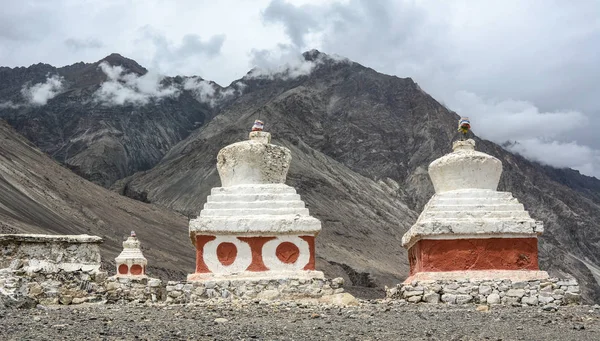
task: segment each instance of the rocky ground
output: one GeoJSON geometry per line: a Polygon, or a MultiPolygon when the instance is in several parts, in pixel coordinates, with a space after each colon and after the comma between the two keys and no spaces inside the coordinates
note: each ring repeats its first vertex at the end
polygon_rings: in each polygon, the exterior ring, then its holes
{"type": "Polygon", "coordinates": [[[138,305],[94,305],[38,307],[33,309],[0,311],[0,328],[4,340],[47,340],[51,339],[106,340],[140,339],[145,340],[351,340],[598,340],[600,336],[600,306],[576,306],[562,307],[555,311],[545,311],[538,308],[492,306],[488,311],[480,311],[476,306],[416,305],[396,302],[364,301],[358,306],[340,308],[335,306],[293,302],[270,302],[256,300],[243,302],[208,301],[193,305],[146,306],[138,305]]]}

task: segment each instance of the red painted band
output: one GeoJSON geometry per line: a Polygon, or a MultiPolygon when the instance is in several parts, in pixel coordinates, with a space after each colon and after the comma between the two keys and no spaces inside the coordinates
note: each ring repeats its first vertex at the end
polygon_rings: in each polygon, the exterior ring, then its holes
{"type": "Polygon", "coordinates": [[[271,240],[276,239],[275,237],[238,237],[238,239],[249,244],[251,249],[252,257],[252,261],[246,270],[247,271],[257,272],[270,270],[265,266],[263,261],[262,254],[262,250],[265,243],[271,240]]]}
{"type": "Polygon", "coordinates": [[[305,267],[304,266],[303,270],[315,270],[315,237],[313,236],[300,236],[300,238],[304,240],[308,243],[310,256],[309,261],[305,267]]]}
{"type": "Polygon", "coordinates": [[[537,238],[491,238],[487,239],[465,239],[443,240],[420,240],[408,250],[410,269],[410,275],[421,272],[461,271],[472,270],[539,270],[537,238]]]}
{"type": "Polygon", "coordinates": [[[196,244],[195,242],[196,250],[196,273],[209,273],[211,272],[208,268],[204,261],[203,252],[205,244],[217,238],[215,236],[201,235],[196,235],[196,244]]]}

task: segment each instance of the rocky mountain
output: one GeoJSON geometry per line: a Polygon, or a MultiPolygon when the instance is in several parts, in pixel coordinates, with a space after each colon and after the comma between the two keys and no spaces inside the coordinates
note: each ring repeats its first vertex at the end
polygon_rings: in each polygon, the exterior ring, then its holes
{"type": "Polygon", "coordinates": [[[158,163],[167,151],[210,117],[212,108],[207,104],[197,101],[192,92],[182,89],[181,83],[185,80],[180,77],[163,79],[151,74],[134,61],[115,53],[95,63],[80,63],[58,68],[45,64],[13,68],[0,67],[0,117],[4,119],[42,150],[86,179],[106,187],[110,186],[113,182],[137,171],[146,170],[158,163]]]}
{"type": "MultiPolygon", "coordinates": [[[[323,222],[323,231],[317,239],[317,266],[331,276],[341,275],[357,286],[393,285],[406,277],[408,270],[406,253],[400,242],[401,236],[415,221],[423,206],[434,192],[427,173],[427,164],[451,150],[458,115],[448,110],[425,92],[411,79],[385,75],[353,62],[314,51],[304,53],[306,65],[296,70],[253,70],[227,88],[212,86],[220,101],[208,106],[204,93],[181,92],[178,98],[165,97],[150,104],[109,107],[93,101],[78,105],[78,98],[63,102],[62,92],[43,106],[12,109],[0,106],[0,114],[43,149],[79,173],[106,186],[118,179],[112,186],[114,190],[132,198],[170,208],[189,216],[198,215],[210,188],[221,185],[215,167],[217,151],[228,144],[245,139],[254,119],[264,119],[276,143],[292,149],[292,162],[287,184],[295,186],[312,213],[323,222]],[[68,143],[66,155],[51,150],[51,142],[68,143]],[[72,114],[65,106],[90,106],[86,114],[72,114]],[[43,119],[42,137],[36,138],[33,125],[43,119]],[[72,121],[82,126],[76,130],[61,122],[72,121]],[[153,161],[145,164],[132,162],[136,158],[153,161]],[[125,151],[109,148],[112,144],[124,146],[125,151]],[[189,107],[189,113],[169,111],[189,107]],[[160,136],[162,130],[180,133],[160,136]],[[82,139],[81,152],[73,154],[82,139]],[[108,171],[118,165],[124,170],[108,171]],[[47,112],[48,119],[35,110],[47,112]],[[189,106],[180,103],[189,98],[189,106]],[[113,114],[99,114],[106,109],[113,114]],[[200,127],[192,132],[196,121],[200,127]],[[99,137],[77,139],[87,135],[99,137]],[[125,178],[136,170],[144,170],[125,178]]],[[[556,169],[529,161],[493,143],[475,137],[478,149],[502,159],[504,170],[499,190],[512,191],[536,219],[544,221],[546,230],[540,241],[541,266],[557,276],[572,274],[582,282],[584,298],[600,300],[600,230],[596,227],[600,217],[600,181],[570,170],[556,169]]],[[[69,78],[64,72],[65,82],[93,84],[85,90],[89,99],[103,85],[78,77],[69,78]]],[[[129,72],[144,75],[145,70],[127,59],[129,72]]],[[[15,80],[10,93],[23,96],[23,84],[15,80]]],[[[185,84],[187,79],[177,77],[163,80],[164,84],[185,84]]],[[[8,87],[0,85],[0,101],[16,101],[6,96],[8,87]]],[[[5,85],[1,72],[16,74],[14,69],[0,68],[0,83],[5,85]]],[[[67,68],[85,68],[92,64],[76,65],[67,68]]],[[[182,231],[176,238],[187,238],[187,232],[182,231]]],[[[37,65],[24,70],[50,67],[37,65]]]]}
{"type": "Polygon", "coordinates": [[[149,261],[148,272],[154,276],[184,279],[186,273],[193,272],[195,260],[194,248],[187,235],[187,221],[184,216],[167,209],[126,198],[92,183],[64,168],[34,146],[5,122],[0,119],[0,233],[84,234],[98,235],[105,240],[101,246],[103,263],[114,275],[114,259],[122,250],[121,242],[128,236],[131,230],[135,230],[142,243],[142,250],[149,261]]]}
{"type": "MultiPolygon", "coordinates": [[[[323,221],[323,231],[317,241],[318,266],[332,272],[345,272],[355,283],[384,285],[403,280],[407,273],[406,251],[400,246],[400,238],[416,219],[423,206],[433,194],[433,188],[427,173],[428,164],[451,150],[458,115],[448,110],[425,92],[411,79],[385,75],[355,63],[334,59],[315,51],[305,53],[306,60],[317,64],[310,74],[293,78],[279,77],[254,77],[250,74],[241,80],[247,85],[242,95],[218,112],[217,116],[172,148],[156,167],[120,181],[114,188],[125,195],[146,200],[191,215],[198,214],[210,188],[219,185],[215,164],[217,151],[227,144],[244,139],[254,119],[260,118],[266,121],[266,130],[272,132],[275,142],[291,149],[293,157],[288,183],[296,187],[313,214],[323,221]]],[[[499,190],[510,191],[521,201],[535,218],[545,222],[546,232],[540,240],[541,266],[555,275],[573,274],[583,283],[585,297],[594,300],[600,298],[600,290],[595,277],[600,261],[600,231],[597,224],[600,214],[597,188],[600,182],[569,171],[557,170],[532,162],[506,151],[498,145],[476,137],[477,149],[502,159],[504,170],[499,190]]]]}

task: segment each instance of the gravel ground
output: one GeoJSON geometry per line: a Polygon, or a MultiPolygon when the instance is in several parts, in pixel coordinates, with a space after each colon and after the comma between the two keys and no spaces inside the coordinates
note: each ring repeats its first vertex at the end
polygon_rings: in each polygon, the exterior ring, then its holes
{"type": "Polygon", "coordinates": [[[0,340],[134,340],[317,340],[600,340],[600,306],[580,306],[562,307],[557,311],[551,312],[532,307],[493,307],[487,312],[477,311],[475,306],[413,305],[375,301],[362,301],[360,306],[342,308],[292,302],[208,302],[197,305],[144,306],[140,305],[93,305],[42,307],[26,310],[0,310],[0,340]]]}

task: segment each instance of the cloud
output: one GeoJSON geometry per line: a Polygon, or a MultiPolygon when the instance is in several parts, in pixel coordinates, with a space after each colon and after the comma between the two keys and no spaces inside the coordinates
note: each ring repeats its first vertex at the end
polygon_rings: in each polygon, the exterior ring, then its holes
{"type": "Polygon", "coordinates": [[[567,142],[565,143],[537,138],[521,140],[507,147],[508,150],[521,155],[529,159],[537,161],[543,164],[561,168],[573,168],[583,173],[600,179],[600,152],[589,147],[581,145],[575,142],[567,142]]]}
{"type": "Polygon", "coordinates": [[[241,95],[246,85],[245,83],[239,81],[234,83],[229,87],[225,89],[221,88],[210,82],[197,77],[190,77],[185,80],[183,84],[183,89],[186,90],[191,91],[196,99],[200,102],[209,104],[211,107],[215,107],[224,101],[241,95]]]}
{"type": "Polygon", "coordinates": [[[530,102],[513,100],[498,100],[484,99],[471,92],[463,91],[457,91],[454,96],[447,96],[448,100],[445,104],[452,110],[470,118],[474,132],[503,146],[508,150],[543,164],[561,168],[566,167],[576,169],[583,173],[600,179],[600,151],[572,140],[566,141],[559,141],[565,136],[575,136],[582,126],[587,126],[591,120],[581,112],[570,110],[544,112],[530,102]]]}
{"type": "Polygon", "coordinates": [[[0,102],[0,109],[17,109],[25,105],[23,104],[18,103],[14,103],[11,101],[3,101],[5,102],[0,102]]]}
{"type": "Polygon", "coordinates": [[[22,89],[21,88],[21,93],[26,100],[31,105],[37,106],[46,105],[48,101],[58,95],[63,88],[63,83],[64,79],[57,75],[53,75],[48,77],[44,83],[37,83],[32,86],[24,85],[22,89]]]}
{"type": "Polygon", "coordinates": [[[180,43],[176,43],[169,39],[164,34],[150,26],[146,26],[140,29],[142,38],[137,40],[137,43],[143,45],[149,45],[148,48],[153,50],[151,61],[153,68],[160,69],[178,69],[186,67],[187,64],[198,64],[198,61],[205,58],[212,59],[219,56],[226,37],[222,34],[213,35],[204,41],[198,34],[184,34],[180,43]]]}
{"type": "Polygon", "coordinates": [[[314,30],[321,28],[321,18],[323,11],[321,7],[309,5],[296,6],[281,0],[273,0],[263,12],[263,17],[266,22],[277,23],[283,23],[285,32],[290,38],[294,46],[301,48],[305,46],[305,36],[314,30]]]}
{"type": "MultiPolygon", "coordinates": [[[[0,66],[26,66],[40,62],[64,66],[79,61],[92,61],[115,51],[134,59],[150,69],[169,75],[197,75],[225,84],[245,75],[249,63],[269,71],[266,75],[277,74],[278,55],[289,46],[297,53],[315,48],[330,54],[337,53],[383,73],[412,78],[427,92],[440,101],[450,103],[459,91],[471,93],[486,102],[500,103],[510,101],[530,103],[541,114],[577,112],[588,118],[579,128],[560,131],[543,116],[545,126],[553,130],[552,142],[569,143],[573,141],[596,150],[600,149],[597,132],[600,128],[600,81],[600,70],[596,57],[600,52],[600,14],[597,0],[561,1],[507,1],[363,0],[298,0],[226,1],[212,2],[210,7],[201,1],[103,1],[90,3],[78,1],[4,1],[0,18],[0,66]],[[94,39],[103,43],[104,47],[95,47],[94,39]]],[[[516,136],[500,124],[490,124],[477,118],[476,131],[498,140],[516,136]]],[[[297,67],[291,67],[290,75],[306,74],[311,66],[296,58],[297,67]]],[[[522,140],[537,137],[536,124],[529,124],[530,132],[523,128],[518,134],[522,140]]],[[[463,109],[476,115],[486,115],[474,108],[463,109]]],[[[557,120],[574,117],[578,121],[580,116],[558,115],[557,120]]]]}
{"type": "Polygon", "coordinates": [[[588,123],[588,117],[581,112],[570,110],[547,112],[543,112],[531,102],[510,99],[506,100],[497,100],[485,99],[471,92],[465,91],[458,91],[452,96],[446,96],[446,103],[450,109],[457,112],[461,115],[470,117],[475,132],[497,143],[502,143],[508,140],[520,141],[535,138],[549,139],[558,137],[570,132],[575,132],[588,123]]]}
{"type": "Polygon", "coordinates": [[[121,66],[112,66],[106,62],[102,62],[99,66],[108,78],[94,94],[96,100],[106,105],[123,105],[127,104],[142,105],[148,104],[152,100],[159,100],[163,98],[179,96],[180,90],[175,86],[162,84],[164,77],[154,72],[149,72],[143,75],[139,76],[133,73],[127,73],[125,69],[121,66]]]}
{"type": "Polygon", "coordinates": [[[600,53],[600,29],[596,1],[586,0],[577,3],[555,2],[549,7],[544,1],[518,1],[446,2],[401,0],[326,2],[313,5],[294,5],[290,1],[272,0],[263,12],[263,20],[268,26],[281,25],[294,49],[318,48],[326,52],[335,52],[382,72],[412,78],[428,93],[462,115],[471,117],[474,129],[480,136],[502,143],[508,140],[520,142],[520,153],[530,158],[560,167],[569,166],[590,174],[600,174],[597,162],[586,163],[582,152],[572,154],[581,158],[570,159],[548,151],[552,147],[565,151],[576,147],[587,148],[591,154],[600,150],[600,139],[595,138],[600,119],[600,102],[596,99],[600,89],[600,69],[594,56],[600,53]],[[585,136],[589,146],[578,143],[585,136]]]}
{"type": "Polygon", "coordinates": [[[64,42],[66,46],[75,51],[87,49],[95,49],[99,48],[104,47],[104,44],[99,40],[95,38],[79,39],[73,38],[69,38],[64,41],[64,42]]]}
{"type": "Polygon", "coordinates": [[[261,78],[272,79],[277,78],[285,80],[289,79],[293,79],[311,74],[317,66],[322,64],[327,61],[337,63],[351,63],[348,59],[335,55],[327,56],[323,54],[317,54],[316,50],[309,51],[308,53],[317,57],[310,59],[305,58],[296,47],[288,44],[281,44],[276,49],[266,50],[268,49],[256,50],[251,51],[251,60],[252,70],[244,77],[245,79],[254,78],[261,78]]]}

